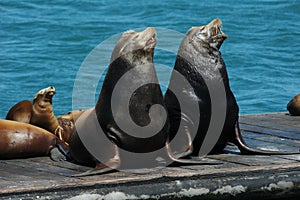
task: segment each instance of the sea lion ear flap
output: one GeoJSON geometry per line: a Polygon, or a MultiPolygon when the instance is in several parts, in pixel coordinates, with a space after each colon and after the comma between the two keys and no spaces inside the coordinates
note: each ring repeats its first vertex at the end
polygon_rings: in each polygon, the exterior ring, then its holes
{"type": "Polygon", "coordinates": [[[39,97],[37,96],[41,95],[41,91],[39,91],[39,92],[35,94],[33,101],[34,101],[39,97]]]}
{"type": "Polygon", "coordinates": [[[33,99],[34,102],[37,98],[38,98],[39,94],[38,92],[37,95],[36,93],[33,99]]]}
{"type": "Polygon", "coordinates": [[[43,95],[45,93],[45,89],[42,89],[36,93],[34,97],[33,101],[37,99],[39,95],[43,95]]]}
{"type": "Polygon", "coordinates": [[[206,40],[208,35],[207,27],[205,26],[201,26],[197,28],[199,29],[198,30],[196,34],[199,39],[206,40]]]}
{"type": "Polygon", "coordinates": [[[133,30],[129,30],[124,32],[123,31],[122,37],[129,35],[131,35],[137,32],[133,30]]]}

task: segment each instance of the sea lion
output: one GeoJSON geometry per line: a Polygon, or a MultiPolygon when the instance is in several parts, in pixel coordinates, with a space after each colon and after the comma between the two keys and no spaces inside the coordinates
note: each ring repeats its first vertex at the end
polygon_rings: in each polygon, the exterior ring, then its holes
{"type": "Polygon", "coordinates": [[[300,114],[300,94],[296,95],[293,99],[291,99],[287,105],[287,110],[289,111],[290,115],[295,116],[299,116],[300,114]]]}
{"type": "Polygon", "coordinates": [[[55,88],[52,86],[46,88],[41,90],[34,96],[32,109],[30,121],[30,124],[43,128],[48,131],[56,135],[62,140],[63,140],[63,128],[60,126],[58,121],[53,112],[52,99],[55,94],[55,88]]]}
{"type": "Polygon", "coordinates": [[[14,105],[8,112],[6,116],[6,119],[9,120],[17,121],[27,123],[31,122],[30,121],[31,116],[32,108],[33,105],[31,101],[27,100],[24,100],[14,105]]]}
{"type": "Polygon", "coordinates": [[[51,159],[58,160],[54,157],[53,152],[57,146],[61,153],[66,154],[67,146],[54,135],[44,129],[25,123],[15,121],[7,120],[0,120],[0,159],[4,159],[25,158],[37,156],[45,156],[51,154],[51,159]]]}
{"type": "Polygon", "coordinates": [[[74,110],[62,115],[57,117],[58,122],[60,127],[64,128],[63,129],[63,133],[62,138],[66,143],[69,143],[70,142],[71,134],[75,125],[75,123],[77,120],[81,115],[81,114],[85,112],[85,110],[74,110]]]}
{"type": "Polygon", "coordinates": [[[239,128],[238,119],[239,108],[233,93],[230,88],[228,75],[226,69],[226,67],[219,50],[223,42],[228,36],[221,31],[222,24],[220,19],[215,19],[205,26],[193,27],[188,30],[179,48],[173,72],[170,81],[169,87],[176,87],[179,92],[179,96],[182,96],[188,100],[198,102],[199,110],[195,110],[195,108],[190,106],[183,112],[181,109],[177,98],[171,90],[167,90],[164,97],[168,112],[170,123],[170,131],[169,135],[170,141],[177,134],[180,121],[181,119],[184,124],[183,132],[191,138],[195,129],[196,133],[191,145],[187,144],[177,151],[184,151],[184,149],[192,149],[191,154],[193,156],[222,153],[228,142],[231,142],[238,146],[242,154],[290,154],[283,152],[270,152],[258,150],[247,146],[243,139],[239,128]],[[191,91],[177,83],[177,81],[174,77],[175,70],[186,78],[192,87],[191,91]],[[209,134],[219,134],[217,138],[210,139],[210,142],[215,142],[208,147],[202,148],[202,145],[206,144],[204,141],[207,136],[212,136],[209,134]],[[208,131],[220,126],[218,133],[215,131],[208,133],[208,131]],[[211,122],[215,122],[219,118],[218,122],[211,126],[211,122]],[[199,119],[199,124],[194,122],[199,119]],[[199,116],[194,115],[198,112],[199,116]],[[220,116],[224,117],[221,120],[220,116]],[[213,114],[215,118],[213,121],[213,114]]]}
{"type": "Polygon", "coordinates": [[[65,119],[69,120],[73,122],[77,121],[77,119],[87,110],[72,110],[74,111],[70,111],[63,115],[58,116],[57,119],[65,119]]]}
{"type": "MultiPolygon", "coordinates": [[[[124,152],[141,153],[148,153],[164,147],[166,140],[166,134],[168,127],[168,123],[164,124],[163,114],[160,115],[160,109],[150,108],[155,104],[163,104],[163,96],[158,82],[153,63],[154,48],[156,44],[155,36],[156,32],[154,28],[148,28],[141,32],[130,31],[124,32],[116,45],[112,54],[110,64],[97,102],[95,108],[85,112],[80,116],[76,123],[76,131],[72,134],[69,146],[72,155],[77,162],[96,166],[94,170],[81,174],[82,175],[100,174],[120,167],[121,163],[123,167],[132,161],[127,157],[121,161],[124,152]],[[98,159],[85,148],[81,140],[83,136],[77,133],[87,131],[83,134],[89,134],[88,130],[97,130],[102,129],[104,137],[100,138],[90,139],[91,143],[98,140],[95,144],[100,150],[102,159],[98,159]],[[133,121],[138,126],[150,126],[161,129],[153,136],[148,137],[148,133],[136,131],[131,129],[129,133],[120,128],[120,121],[127,121],[128,119],[133,121]],[[119,91],[115,94],[116,86],[120,86],[119,91]],[[128,100],[129,105],[123,104],[128,100]],[[136,90],[132,88],[138,86],[136,90]],[[114,99],[114,94],[118,97],[114,99]],[[145,82],[150,84],[141,84],[145,82]],[[108,140],[105,144],[104,140],[108,140]]],[[[125,128],[132,128],[131,123],[130,125],[125,124],[125,128]]],[[[136,165],[143,162],[143,160],[139,160],[136,165]]]]}

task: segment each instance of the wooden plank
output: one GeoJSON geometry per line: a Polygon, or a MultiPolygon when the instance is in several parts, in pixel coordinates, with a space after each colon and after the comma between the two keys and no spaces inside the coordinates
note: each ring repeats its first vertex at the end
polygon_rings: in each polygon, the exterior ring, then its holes
{"type": "Polygon", "coordinates": [[[256,156],[250,155],[244,155],[226,154],[222,154],[218,155],[210,155],[207,157],[217,159],[223,161],[234,163],[241,164],[248,166],[265,166],[267,170],[267,168],[271,165],[286,164],[294,163],[296,163],[298,162],[294,160],[290,160],[282,158],[275,156],[260,156],[254,155],[256,156]]]}
{"type": "MultiPolygon", "coordinates": [[[[199,188],[208,189],[207,197],[214,199],[225,199],[233,196],[223,195],[216,192],[228,186],[233,188],[241,185],[246,188],[244,194],[237,194],[236,197],[244,199],[256,197],[267,197],[266,194],[272,194],[277,191],[267,191],[271,184],[276,184],[280,181],[292,182],[294,186],[280,196],[282,189],[277,192],[278,198],[285,197],[295,197],[296,193],[300,195],[300,155],[276,156],[253,156],[239,155],[239,150],[234,146],[227,145],[226,151],[233,154],[211,155],[204,159],[205,162],[219,162],[219,165],[186,165],[178,167],[162,167],[147,169],[134,169],[94,176],[75,178],[70,175],[83,172],[92,168],[81,166],[67,162],[53,162],[47,157],[0,161],[0,198],[25,199],[38,198],[45,199],[49,198],[54,199],[60,199],[69,197],[87,192],[107,195],[117,191],[121,191],[128,195],[133,194],[140,198],[142,194],[146,194],[153,198],[158,196],[162,198],[177,198],[179,194],[181,195],[186,191],[199,188]]],[[[243,137],[244,137],[249,146],[257,148],[261,147],[275,150],[294,151],[299,150],[300,144],[300,131],[299,122],[300,118],[289,116],[284,113],[244,116],[240,118],[243,137]]]]}
{"type": "Polygon", "coordinates": [[[92,168],[76,164],[66,161],[55,162],[50,159],[46,157],[40,157],[36,158],[31,158],[27,160],[31,160],[33,162],[37,162],[42,163],[46,165],[53,166],[64,169],[68,169],[74,171],[73,173],[81,173],[91,169],[92,168]]]}
{"type": "Polygon", "coordinates": [[[295,165],[282,165],[280,166],[272,167],[272,171],[265,170],[263,166],[251,167],[247,167],[237,172],[233,168],[228,174],[226,170],[212,171],[212,174],[202,174],[200,170],[199,175],[183,177],[177,174],[173,174],[172,177],[162,177],[150,181],[146,181],[142,178],[137,181],[117,183],[111,185],[101,184],[102,183],[82,187],[70,188],[64,188],[55,192],[51,191],[44,191],[37,193],[25,194],[27,193],[17,194],[10,194],[10,198],[15,199],[35,197],[38,195],[40,199],[46,199],[46,197],[53,199],[64,199],[79,195],[78,198],[82,199],[86,199],[87,197],[101,199],[112,199],[114,195],[119,194],[123,197],[139,199],[143,198],[152,199],[182,199],[189,198],[198,199],[202,198],[207,199],[251,199],[254,197],[258,199],[271,199],[269,195],[273,194],[276,199],[280,199],[285,198],[290,199],[300,193],[292,193],[300,189],[296,181],[300,179],[300,174],[295,171],[295,165]],[[285,183],[287,176],[294,185],[286,189],[268,190],[271,184],[277,186],[281,182],[285,183]],[[90,194],[94,194],[94,196],[87,196],[90,194]],[[245,173],[250,176],[245,177],[245,173]]]}
{"type": "Polygon", "coordinates": [[[265,134],[271,136],[277,136],[283,138],[289,139],[300,140],[300,134],[299,130],[295,131],[288,129],[281,130],[276,128],[258,125],[245,124],[243,121],[241,124],[240,122],[240,127],[242,131],[252,132],[257,133],[265,134]]]}
{"type": "Polygon", "coordinates": [[[269,141],[269,142],[259,140],[250,138],[244,138],[247,145],[254,148],[263,150],[268,151],[275,151],[292,152],[296,152],[300,153],[299,150],[299,145],[298,147],[292,146],[286,145],[288,144],[277,143],[273,141],[271,137],[269,141]]]}
{"type": "Polygon", "coordinates": [[[291,123],[287,122],[284,120],[276,120],[268,118],[269,117],[259,115],[255,116],[249,115],[251,116],[241,118],[240,122],[243,124],[254,125],[254,126],[263,127],[269,128],[273,130],[280,130],[284,131],[289,130],[290,132],[294,132],[300,134],[300,122],[299,125],[292,125],[291,123]]]}
{"type": "Polygon", "coordinates": [[[299,161],[300,163],[300,155],[296,154],[298,155],[278,155],[278,157],[279,157],[292,160],[299,161]]]}
{"type": "MultiPolygon", "coordinates": [[[[53,165],[49,165],[41,162],[35,162],[29,159],[17,159],[15,160],[11,160],[6,162],[7,164],[21,167],[23,166],[27,166],[27,168],[29,168],[33,169],[40,174],[47,174],[53,176],[61,177],[62,176],[70,176],[74,174],[74,173],[78,173],[78,171],[68,169],[59,167],[53,165]]],[[[38,158],[42,160],[44,159],[42,158],[38,158]]]]}
{"type": "Polygon", "coordinates": [[[239,116],[242,121],[245,118],[254,118],[267,120],[276,121],[280,121],[280,123],[281,123],[298,126],[299,127],[300,116],[292,116],[290,115],[286,112],[281,112],[277,113],[273,113],[259,114],[252,115],[254,114],[248,115],[239,116]]]}
{"type": "Polygon", "coordinates": [[[259,133],[244,131],[242,131],[243,139],[244,137],[247,142],[247,139],[252,139],[258,141],[265,142],[269,142],[277,144],[283,144],[288,146],[295,147],[299,149],[300,145],[300,140],[298,140],[287,138],[277,137],[273,135],[274,136],[271,136],[259,133]]]}

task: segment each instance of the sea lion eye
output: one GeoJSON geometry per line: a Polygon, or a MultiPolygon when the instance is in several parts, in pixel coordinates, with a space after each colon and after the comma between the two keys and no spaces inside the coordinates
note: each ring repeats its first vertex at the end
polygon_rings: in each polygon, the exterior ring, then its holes
{"type": "Polygon", "coordinates": [[[202,39],[206,38],[207,36],[207,34],[204,29],[199,31],[198,31],[196,35],[197,38],[202,39]]]}

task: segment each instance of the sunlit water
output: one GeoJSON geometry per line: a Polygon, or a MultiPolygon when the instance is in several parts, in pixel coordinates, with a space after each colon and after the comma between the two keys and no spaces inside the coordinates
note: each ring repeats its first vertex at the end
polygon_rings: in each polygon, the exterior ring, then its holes
{"type": "MultiPolygon", "coordinates": [[[[86,1],[80,1],[71,2],[62,0],[52,1],[0,1],[0,94],[0,117],[4,118],[9,108],[19,101],[26,99],[31,100],[37,91],[51,85],[56,87],[57,93],[53,100],[55,114],[60,115],[72,109],[72,94],[74,82],[78,71],[86,56],[99,44],[114,35],[129,29],[145,28],[149,26],[177,31],[184,34],[190,27],[206,24],[217,17],[223,21],[223,31],[229,36],[222,46],[221,51],[228,70],[231,87],[237,99],[241,114],[262,113],[284,111],[289,100],[300,91],[299,87],[300,81],[300,1],[229,1],[160,1],[156,0],[148,1],[86,1]]],[[[158,49],[155,54],[155,63],[173,67],[175,59],[174,54],[158,49]]],[[[167,82],[169,75],[166,71],[159,68],[157,72],[163,83],[167,82]]],[[[101,87],[101,80],[97,86],[97,95],[101,87]]],[[[96,74],[92,76],[102,76],[96,74]]],[[[82,98],[86,98],[83,94],[82,98]]]]}

